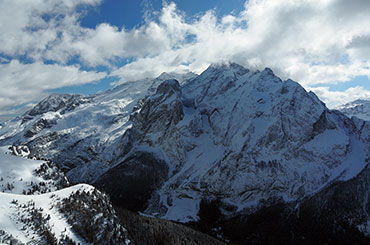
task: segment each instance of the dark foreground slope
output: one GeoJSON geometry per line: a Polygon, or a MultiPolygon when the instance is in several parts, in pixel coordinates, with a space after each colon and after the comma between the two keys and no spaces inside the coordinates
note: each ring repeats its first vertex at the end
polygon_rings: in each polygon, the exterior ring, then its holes
{"type": "Polygon", "coordinates": [[[131,211],[117,207],[116,206],[117,213],[123,224],[127,228],[131,241],[135,244],[155,244],[170,245],[174,244],[205,245],[209,244],[218,245],[226,244],[209,235],[202,233],[182,224],[160,219],[141,216],[131,211]]]}

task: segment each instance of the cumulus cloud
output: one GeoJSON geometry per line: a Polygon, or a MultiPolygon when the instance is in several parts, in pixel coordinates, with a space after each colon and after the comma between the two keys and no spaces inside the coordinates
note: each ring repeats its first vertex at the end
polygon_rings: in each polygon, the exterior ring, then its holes
{"type": "Polygon", "coordinates": [[[64,34],[72,35],[76,35],[81,31],[78,24],[78,20],[80,15],[77,11],[77,6],[92,6],[100,4],[101,0],[57,0],[53,1],[43,0],[24,1],[16,0],[2,0],[0,3],[0,53],[11,56],[18,55],[27,55],[33,58],[43,58],[42,56],[49,49],[61,44],[64,34]]]}
{"type": "MultiPolygon", "coordinates": [[[[30,64],[22,64],[17,60],[13,60],[6,64],[0,64],[1,84],[2,89],[0,91],[0,114],[13,114],[19,110],[12,109],[13,106],[27,104],[25,105],[31,106],[30,102],[39,100],[46,96],[47,89],[48,90],[59,88],[66,86],[79,85],[99,80],[106,76],[107,73],[90,71],[81,71],[79,65],[65,66],[54,64],[47,65],[39,62],[37,62],[30,64]]],[[[28,106],[20,108],[23,110],[28,106]]]]}
{"type": "MultiPolygon", "coordinates": [[[[144,16],[146,21],[143,25],[130,29],[114,26],[108,23],[101,23],[95,28],[86,28],[80,26],[81,14],[78,10],[78,6],[98,6],[102,0],[78,0],[56,1],[38,0],[30,1],[2,0],[0,4],[0,54],[6,55],[0,59],[2,67],[14,65],[16,57],[21,56],[28,57],[33,65],[43,67],[46,60],[57,62],[55,66],[69,74],[67,63],[73,59],[92,68],[101,65],[109,67],[111,76],[119,76],[122,82],[130,80],[156,76],[165,71],[192,71],[198,73],[205,69],[209,64],[230,61],[239,63],[251,69],[262,69],[267,66],[284,79],[291,78],[301,83],[305,88],[314,90],[329,106],[342,102],[335,97],[344,96],[347,100],[368,96],[367,89],[357,88],[335,94],[327,87],[311,88],[315,84],[346,82],[357,76],[370,76],[369,68],[370,52],[369,38],[370,34],[370,2],[366,0],[298,0],[250,0],[245,2],[244,8],[240,13],[218,16],[211,10],[189,18],[172,3],[165,3],[160,12],[144,16]],[[9,63],[8,57],[14,61],[9,63]]],[[[18,62],[18,65],[33,72],[32,65],[26,65],[18,62]]],[[[76,68],[73,73],[84,78],[83,72],[76,68]]],[[[103,76],[99,73],[93,73],[94,80],[103,76]]],[[[0,78],[0,84],[10,84],[4,78],[0,78]]],[[[85,77],[82,81],[94,81],[85,77]]],[[[3,101],[5,106],[11,103],[3,101]]]]}

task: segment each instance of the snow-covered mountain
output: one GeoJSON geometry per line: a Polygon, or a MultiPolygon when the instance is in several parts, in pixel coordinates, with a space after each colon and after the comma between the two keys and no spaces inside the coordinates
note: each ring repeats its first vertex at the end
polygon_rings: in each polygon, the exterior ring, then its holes
{"type": "Polygon", "coordinates": [[[365,100],[361,99],[363,100],[356,100],[352,102],[342,105],[337,108],[339,110],[343,113],[347,115],[349,117],[355,116],[363,120],[365,120],[369,121],[370,119],[370,100],[365,100]]]}
{"type": "MultiPolygon", "coordinates": [[[[122,154],[118,148],[118,142],[123,134],[131,125],[129,118],[134,107],[140,99],[154,92],[156,87],[171,75],[165,73],[156,79],[146,79],[134,82],[128,82],[104,93],[86,97],[78,95],[53,94],[43,100],[32,109],[24,115],[9,122],[1,129],[0,136],[1,145],[27,145],[31,151],[31,155],[46,158],[58,163],[66,170],[71,181],[76,182],[92,182],[106,170],[111,167],[122,154]]],[[[183,76],[177,78],[194,76],[190,73],[183,76]]]]}
{"type": "Polygon", "coordinates": [[[155,79],[147,79],[122,84],[106,92],[92,96],[52,95],[41,102],[32,110],[21,117],[7,123],[0,131],[0,145],[27,145],[31,156],[45,158],[57,163],[66,173],[72,183],[88,182],[107,192],[115,203],[159,217],[183,222],[199,220],[199,212],[202,201],[218,200],[222,214],[231,217],[241,213],[252,213],[264,206],[272,205],[278,202],[291,203],[303,201],[319,193],[339,181],[346,182],[356,177],[370,162],[370,123],[357,118],[349,118],[337,110],[330,110],[311,92],[307,92],[297,83],[291,80],[282,81],[268,67],[262,71],[251,71],[236,64],[223,65],[212,65],[200,75],[191,74],[181,78],[166,73],[155,79]]]}

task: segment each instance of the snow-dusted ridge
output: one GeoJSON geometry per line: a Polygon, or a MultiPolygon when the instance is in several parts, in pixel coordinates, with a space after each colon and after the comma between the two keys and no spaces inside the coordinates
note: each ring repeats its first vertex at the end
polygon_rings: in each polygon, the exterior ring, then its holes
{"type": "Polygon", "coordinates": [[[37,244],[42,243],[43,239],[44,239],[38,230],[34,228],[32,222],[39,222],[35,220],[28,221],[27,218],[34,219],[31,215],[29,208],[40,211],[40,214],[43,222],[46,222],[45,227],[58,238],[61,238],[67,236],[77,243],[85,244],[86,242],[73,231],[71,227],[67,222],[65,218],[61,217],[61,214],[56,206],[57,202],[62,199],[68,197],[73,193],[77,191],[86,191],[91,192],[94,188],[88,185],[80,184],[59,191],[38,195],[24,195],[5,193],[0,193],[0,230],[4,231],[20,242],[26,244],[26,243],[37,244]]]}
{"type": "Polygon", "coordinates": [[[102,198],[102,194],[98,193],[94,187],[86,184],[79,184],[58,191],[37,195],[24,195],[5,193],[0,193],[0,241],[8,242],[12,242],[16,241],[22,244],[51,244],[56,241],[61,243],[70,241],[82,244],[88,244],[92,243],[107,244],[112,240],[120,244],[129,244],[126,230],[119,224],[118,219],[114,217],[114,211],[108,206],[95,210],[96,200],[102,198]],[[98,223],[97,220],[104,215],[104,221],[98,223]],[[109,213],[104,213],[108,207],[109,213]],[[88,231],[97,233],[91,234],[87,233],[88,231]],[[109,223],[111,228],[107,228],[109,223]]]}
{"type": "Polygon", "coordinates": [[[107,197],[96,190],[92,185],[80,184],[64,188],[68,183],[62,173],[49,162],[27,158],[29,152],[27,147],[0,147],[0,225],[0,243],[11,244],[46,244],[75,242],[77,244],[89,244],[94,241],[103,244],[110,242],[109,238],[121,244],[130,242],[127,238],[127,232],[120,224],[107,197]],[[98,228],[94,228],[94,221],[96,226],[100,226],[95,219],[105,214],[103,221],[104,225],[98,228]],[[88,235],[85,231],[93,231],[97,233],[88,235]],[[114,230],[116,237],[112,236],[114,230]],[[112,225],[107,229],[107,224],[112,225]],[[100,202],[100,206],[95,205],[100,202]]]}

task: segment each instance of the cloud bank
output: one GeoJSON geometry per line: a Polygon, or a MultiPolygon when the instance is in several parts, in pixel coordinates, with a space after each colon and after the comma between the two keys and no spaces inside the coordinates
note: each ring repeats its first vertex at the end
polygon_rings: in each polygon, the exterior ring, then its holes
{"type": "Polygon", "coordinates": [[[370,2],[366,0],[251,0],[246,2],[242,11],[234,15],[216,16],[215,12],[211,10],[194,17],[187,16],[172,3],[165,3],[161,11],[146,18],[146,23],[133,29],[127,29],[123,26],[118,27],[107,23],[100,23],[95,29],[82,27],[80,23],[82,15],[81,6],[99,6],[101,0],[55,1],[38,0],[30,1],[5,0],[0,2],[0,53],[2,57],[0,61],[1,78],[0,83],[3,87],[14,84],[10,93],[4,91],[0,103],[0,107],[7,108],[12,104],[26,103],[26,99],[6,96],[19,88],[18,94],[28,95],[34,99],[48,88],[48,81],[55,87],[92,82],[102,78],[108,74],[94,72],[96,66],[107,66],[110,71],[108,76],[118,76],[121,82],[159,75],[162,71],[187,71],[200,72],[212,63],[231,61],[239,63],[251,69],[262,69],[267,66],[284,79],[289,77],[299,82],[307,89],[312,90],[330,106],[356,99],[370,96],[369,91],[361,87],[356,87],[340,92],[330,91],[328,84],[347,82],[357,76],[370,76],[370,2]],[[84,67],[91,67],[89,72],[83,71],[78,65],[70,66],[71,60],[77,61],[84,67]],[[42,76],[31,76],[27,79],[26,74],[37,74],[38,70],[42,76]],[[21,61],[23,56],[29,59],[28,64],[21,61]],[[10,67],[18,72],[9,75],[10,67]],[[24,87],[31,89],[24,92],[24,87]],[[53,65],[44,63],[52,61],[53,65]]]}

